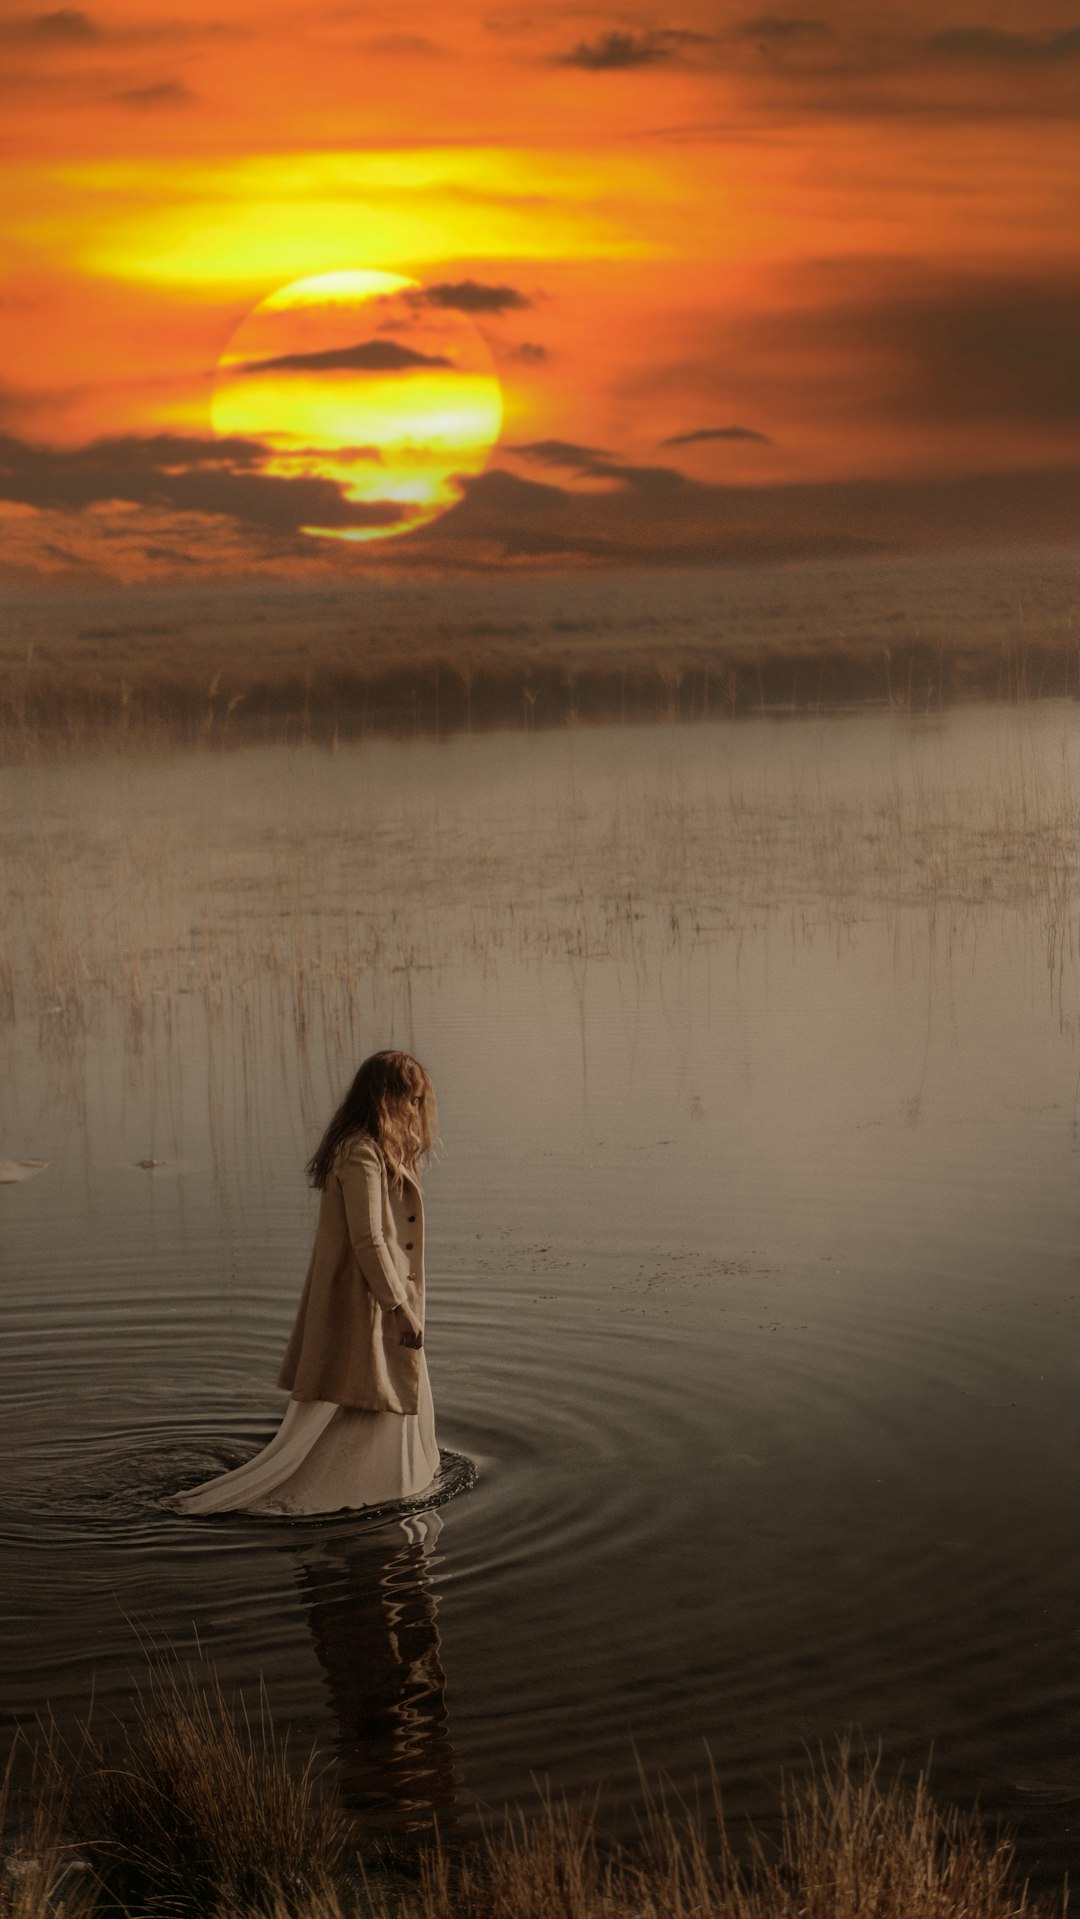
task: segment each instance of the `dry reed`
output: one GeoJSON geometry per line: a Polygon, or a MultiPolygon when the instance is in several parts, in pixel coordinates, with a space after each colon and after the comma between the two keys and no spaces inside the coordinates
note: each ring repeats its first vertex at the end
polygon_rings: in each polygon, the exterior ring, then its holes
{"type": "MultiPolygon", "coordinates": [[[[1080,788],[1027,758],[1020,738],[978,793],[959,790],[943,775],[858,796],[776,782],[771,790],[642,779],[583,799],[568,787],[505,814],[461,801],[440,806],[406,789],[366,793],[353,821],[322,814],[316,799],[305,817],[239,826],[226,815],[140,814],[61,825],[28,814],[4,833],[10,907],[0,944],[0,1020],[33,1017],[65,1045],[86,1033],[102,1009],[120,1007],[133,1046],[171,1018],[232,1016],[349,1042],[357,992],[366,982],[463,964],[492,971],[504,957],[523,963],[612,960],[644,968],[665,952],[680,952],[753,929],[780,907],[799,915],[801,925],[837,931],[906,907],[936,918],[991,906],[1034,912],[1042,926],[1051,971],[1073,952],[1080,895],[1080,788]]],[[[312,756],[312,792],[319,792],[319,757],[312,756]]]]}
{"type": "Polygon", "coordinates": [[[1075,554],[1037,548],[923,557],[867,554],[853,561],[761,562],[706,568],[635,566],[563,575],[550,571],[379,577],[291,584],[281,578],[168,586],[82,586],[76,591],[0,589],[0,760],[195,745],[450,734],[498,725],[527,731],[587,721],[695,719],[767,710],[811,712],[870,702],[914,712],[973,697],[1022,701],[1080,691],[1080,655],[1075,554]]]}
{"type": "Polygon", "coordinates": [[[315,1753],[297,1767],[287,1741],[272,1724],[264,1694],[255,1715],[228,1700],[216,1675],[191,1673],[177,1665],[155,1664],[137,1696],[134,1722],[110,1741],[86,1727],[74,1763],[73,1801],[80,1823],[83,1849],[109,1899],[131,1911],[206,1910],[218,1903],[247,1912],[304,1898],[329,1896],[335,1875],[344,1873],[350,1854],[348,1828],[331,1795],[321,1789],[315,1753]]]}
{"type": "Polygon", "coordinates": [[[25,1791],[18,1797],[13,1789],[17,1762],[24,1757],[18,1738],[10,1750],[0,1786],[0,1919],[87,1919],[94,1910],[99,1889],[84,1852],[65,1836],[69,1824],[70,1784],[57,1760],[54,1742],[47,1732],[43,1743],[31,1756],[30,1777],[25,1791]]]}
{"type": "Polygon", "coordinates": [[[746,607],[731,629],[706,611],[690,622],[660,608],[652,617],[557,619],[434,621],[419,607],[416,630],[393,620],[365,632],[345,613],[328,622],[315,604],[306,620],[287,610],[217,612],[217,618],[181,617],[163,622],[131,620],[67,630],[61,618],[27,645],[17,617],[0,641],[0,763],[47,757],[265,743],[332,742],[378,737],[444,737],[496,727],[534,729],[588,723],[676,721],[765,712],[820,712],[870,704],[918,713],[970,698],[1013,701],[1078,695],[1080,682],[1074,589],[1071,605],[1047,609],[1037,632],[1028,633],[1014,611],[988,613],[959,634],[957,611],[928,611],[905,632],[886,622],[870,594],[864,622],[848,631],[841,607],[822,602],[815,629],[793,595],[776,621],[760,603],[746,607]]]}
{"type": "Polygon", "coordinates": [[[539,1819],[514,1818],[477,1848],[452,1855],[436,1848],[425,1859],[421,1898],[408,1908],[410,1919],[1047,1919],[1068,1909],[1063,1899],[1034,1897],[1016,1878],[1013,1848],[1006,1838],[987,1839],[974,1815],[938,1810],[921,1775],[913,1787],[882,1783],[878,1764],[854,1762],[849,1744],[806,1782],[784,1788],[777,1838],[766,1840],[752,1832],[739,1843],[730,1835],[717,1794],[706,1815],[652,1798],[642,1840],[635,1846],[612,1844],[598,1829],[596,1821],[550,1805],[539,1819]]]}
{"type": "Polygon", "coordinates": [[[299,1767],[270,1719],[264,1696],[256,1719],[228,1702],[217,1679],[159,1664],[138,1696],[135,1723],[111,1749],[89,1733],[64,1770],[51,1743],[35,1775],[36,1797],[30,1827],[0,1876],[0,1911],[6,1919],[88,1919],[92,1912],[275,1919],[1061,1919],[1068,1896],[1033,1895],[1017,1878],[1014,1847],[1007,1836],[987,1834],[976,1813],[939,1809],[922,1774],[913,1785],[883,1780],[881,1762],[848,1740],[802,1778],[784,1784],[773,1831],[731,1833],[716,1783],[693,1805],[644,1784],[637,1841],[613,1839],[595,1813],[550,1801],[536,1814],[509,1813],[502,1825],[450,1845],[433,1832],[406,1864],[350,1822],[316,1777],[314,1755],[299,1767]],[[57,1835],[73,1817],[79,1824],[82,1874],[72,1879],[71,1851],[57,1835]]]}

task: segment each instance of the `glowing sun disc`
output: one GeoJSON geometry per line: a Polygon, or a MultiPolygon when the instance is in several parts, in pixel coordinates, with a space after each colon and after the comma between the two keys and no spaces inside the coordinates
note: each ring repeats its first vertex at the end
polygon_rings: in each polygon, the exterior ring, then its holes
{"type": "Polygon", "coordinates": [[[301,511],[311,518],[300,530],[314,537],[360,540],[386,539],[429,523],[461,499],[461,481],[483,470],[502,427],[502,392],[490,350],[469,315],[432,298],[420,282],[392,273],[355,269],[312,276],[281,287],[251,310],[233,333],[217,364],[211,418],[219,437],[259,443],[262,454],[244,454],[258,472],[301,483],[296,497],[301,511]]]}

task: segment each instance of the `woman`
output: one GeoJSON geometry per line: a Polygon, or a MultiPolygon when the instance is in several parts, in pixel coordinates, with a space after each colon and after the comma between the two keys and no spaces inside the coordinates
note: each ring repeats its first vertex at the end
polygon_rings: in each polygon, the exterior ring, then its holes
{"type": "Polygon", "coordinates": [[[233,1511],[313,1515],[416,1496],[430,1484],[440,1465],[423,1341],[425,1281],[423,1204],[419,1184],[419,1166],[431,1148],[438,1124],[433,1088],[426,1070],[407,1053],[383,1050],[363,1062],[305,1171],[321,1193],[318,1227],[300,1304],[276,1384],[292,1394],[280,1429],[268,1446],[245,1465],[178,1496],[186,1513],[233,1511]]]}

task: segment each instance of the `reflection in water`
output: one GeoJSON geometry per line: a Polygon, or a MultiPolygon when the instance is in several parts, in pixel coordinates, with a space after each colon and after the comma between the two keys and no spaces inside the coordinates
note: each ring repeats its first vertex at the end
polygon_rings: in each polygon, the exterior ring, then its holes
{"type": "Polygon", "coordinates": [[[459,1781],[450,1740],[435,1597],[429,1583],[430,1558],[442,1524],[434,1512],[408,1517],[387,1533],[346,1541],[319,1540],[297,1554],[297,1571],[317,1655],[325,1673],[337,1725],[336,1749],[341,1800],[349,1808],[378,1815],[380,1829],[443,1825],[452,1817],[459,1781]]]}

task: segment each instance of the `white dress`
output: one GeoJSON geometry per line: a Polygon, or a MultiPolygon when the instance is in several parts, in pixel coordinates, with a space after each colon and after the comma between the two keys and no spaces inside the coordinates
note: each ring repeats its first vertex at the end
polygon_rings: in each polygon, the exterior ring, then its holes
{"type": "Polygon", "coordinates": [[[440,1465],[426,1355],[421,1350],[419,1408],[415,1415],[365,1411],[325,1401],[290,1400],[280,1427],[268,1445],[243,1465],[176,1496],[176,1503],[183,1512],[196,1515],[232,1511],[295,1516],[325,1514],[387,1503],[421,1494],[434,1480],[440,1465]]]}

